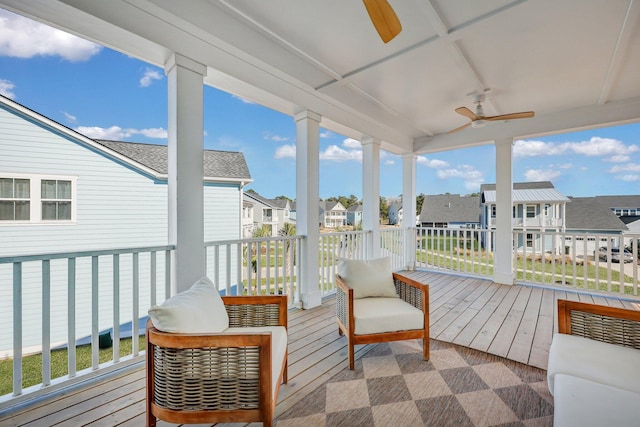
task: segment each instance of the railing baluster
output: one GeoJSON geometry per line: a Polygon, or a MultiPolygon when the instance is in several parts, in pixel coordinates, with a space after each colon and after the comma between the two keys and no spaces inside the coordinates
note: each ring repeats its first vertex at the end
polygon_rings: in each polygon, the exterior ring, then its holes
{"type": "Polygon", "coordinates": [[[51,350],[50,346],[51,316],[51,279],[50,260],[42,260],[42,300],[41,304],[42,312],[42,385],[47,387],[51,382],[51,350]]]}
{"type": "Polygon", "coordinates": [[[14,262],[13,265],[13,395],[16,396],[22,394],[22,337],[23,332],[22,291],[22,262],[14,262]]]}
{"type": "MultiPolygon", "coordinates": [[[[113,263],[112,267],[113,271],[113,344],[112,353],[114,362],[118,362],[120,357],[119,355],[120,333],[120,262],[119,264],[120,259],[119,254],[113,254],[113,263]]],[[[156,302],[154,297],[153,299],[152,305],[156,302]]]]}
{"type": "Polygon", "coordinates": [[[133,301],[132,324],[132,328],[131,332],[132,336],[132,352],[133,356],[137,356],[139,353],[139,304],[139,252],[133,252],[133,276],[132,297],[133,301]]]}
{"type": "Polygon", "coordinates": [[[99,275],[98,256],[94,255],[92,258],[92,267],[91,271],[92,277],[92,305],[92,311],[91,316],[92,320],[91,325],[91,338],[92,360],[92,368],[96,371],[99,367],[99,275]]]}
{"type": "Polygon", "coordinates": [[[68,258],[67,277],[68,277],[67,292],[67,317],[68,321],[67,336],[68,360],[68,375],[71,379],[76,376],[76,292],[76,258],[68,258]]]}

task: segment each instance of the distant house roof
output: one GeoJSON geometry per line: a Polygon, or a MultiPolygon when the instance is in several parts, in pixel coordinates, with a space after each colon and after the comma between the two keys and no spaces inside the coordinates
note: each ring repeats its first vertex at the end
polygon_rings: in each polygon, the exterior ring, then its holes
{"type": "Polygon", "coordinates": [[[389,208],[393,208],[392,207],[398,211],[402,210],[402,202],[394,202],[389,205],[389,208]]]}
{"type": "MultiPolygon", "coordinates": [[[[570,200],[556,189],[551,182],[547,181],[535,182],[513,183],[512,199],[514,203],[520,203],[533,202],[540,203],[547,202],[551,203],[556,202],[567,202],[570,200]]],[[[482,199],[484,203],[495,203],[497,195],[495,188],[495,184],[483,184],[481,187],[482,199]]]]}
{"type": "Polygon", "coordinates": [[[628,230],[625,224],[620,220],[606,203],[600,197],[570,197],[571,203],[566,203],[566,228],[569,230],[596,230],[619,231],[624,231],[628,230]]]}
{"type": "Polygon", "coordinates": [[[269,199],[275,207],[277,207],[281,209],[286,209],[287,207],[287,203],[289,203],[289,201],[285,199],[269,199]]]}
{"type": "MultiPolygon", "coordinates": [[[[203,159],[204,173],[205,179],[214,180],[234,180],[251,181],[251,176],[243,154],[239,152],[232,152],[212,150],[204,150],[203,159]]],[[[117,141],[95,140],[100,144],[147,167],[152,169],[160,174],[168,174],[168,147],[165,145],[136,143],[117,141]]]]}
{"type": "Polygon", "coordinates": [[[480,219],[479,196],[470,196],[462,197],[458,194],[449,194],[445,195],[426,195],[424,199],[420,216],[420,222],[443,223],[479,223],[480,219]]]}
{"type": "Polygon", "coordinates": [[[605,196],[596,196],[597,199],[610,208],[640,208],[640,195],[609,195],[605,196]]]}
{"type": "Polygon", "coordinates": [[[245,198],[246,197],[255,200],[266,206],[273,207],[277,207],[275,206],[274,206],[271,199],[268,199],[263,197],[257,193],[253,191],[248,191],[244,193],[245,198]]]}
{"type": "Polygon", "coordinates": [[[362,212],[363,209],[361,204],[353,204],[355,205],[351,205],[347,210],[349,212],[362,212]]]}

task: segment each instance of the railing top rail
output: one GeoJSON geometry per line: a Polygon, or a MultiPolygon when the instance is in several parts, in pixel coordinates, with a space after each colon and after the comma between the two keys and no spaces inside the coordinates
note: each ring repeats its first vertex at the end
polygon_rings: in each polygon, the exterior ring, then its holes
{"type": "Polygon", "coordinates": [[[68,252],[41,254],[24,255],[4,257],[0,257],[0,264],[6,264],[20,262],[24,262],[46,260],[59,259],[76,258],[108,255],[132,253],[155,252],[169,250],[175,250],[175,245],[167,245],[165,246],[137,247],[135,248],[120,248],[101,250],[94,250],[74,252],[68,252]]]}
{"type": "Polygon", "coordinates": [[[339,231],[322,233],[321,232],[320,237],[324,237],[341,236],[348,234],[366,234],[371,233],[371,230],[360,230],[354,231],[356,230],[352,231],[339,231]]]}
{"type": "Polygon", "coordinates": [[[252,238],[238,239],[218,241],[208,241],[204,243],[205,247],[220,245],[234,244],[243,243],[252,243],[261,242],[274,241],[301,240],[307,237],[303,235],[297,235],[295,236],[278,236],[274,237],[252,238]]]}

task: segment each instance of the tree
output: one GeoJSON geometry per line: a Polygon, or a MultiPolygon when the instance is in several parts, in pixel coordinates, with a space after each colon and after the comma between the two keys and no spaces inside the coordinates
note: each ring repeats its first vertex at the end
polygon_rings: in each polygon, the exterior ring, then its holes
{"type": "Polygon", "coordinates": [[[280,195],[274,198],[277,200],[286,200],[290,202],[294,202],[292,201],[294,200],[284,195],[280,195]]]}
{"type": "Polygon", "coordinates": [[[389,206],[385,198],[381,196],[379,197],[380,203],[380,222],[383,223],[388,223],[388,214],[389,206]]]}
{"type": "MultiPolygon", "coordinates": [[[[286,285],[286,281],[289,276],[290,268],[289,258],[289,254],[292,244],[292,240],[286,240],[284,243],[285,250],[283,264],[284,262],[284,269],[285,277],[284,282],[286,285]]],[[[287,221],[279,231],[279,235],[283,237],[296,235],[296,229],[295,225],[287,221]]],[[[295,266],[295,257],[293,263],[295,266]]]]}
{"type": "Polygon", "coordinates": [[[420,193],[416,198],[416,215],[420,215],[422,210],[423,202],[424,204],[425,195],[424,193],[420,193]]]}

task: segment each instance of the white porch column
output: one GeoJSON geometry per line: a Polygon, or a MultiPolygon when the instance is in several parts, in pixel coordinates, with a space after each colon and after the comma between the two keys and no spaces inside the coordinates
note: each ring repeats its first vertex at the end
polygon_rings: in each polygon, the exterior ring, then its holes
{"type": "Polygon", "coordinates": [[[295,115],[296,132],[296,230],[298,235],[307,235],[303,242],[302,261],[305,268],[302,269],[300,281],[302,305],[305,309],[321,305],[321,295],[319,287],[319,182],[319,125],[321,116],[311,111],[306,110],[295,115]]]}
{"type": "Polygon", "coordinates": [[[172,294],[188,289],[194,282],[205,274],[203,195],[203,79],[207,67],[177,53],[171,56],[165,65],[165,70],[168,80],[168,210],[169,243],[176,246],[172,269],[172,294]]]}
{"type": "Polygon", "coordinates": [[[367,231],[371,231],[371,239],[367,242],[366,253],[368,259],[380,257],[380,208],[379,181],[380,173],[379,169],[380,159],[380,151],[381,141],[376,138],[367,137],[362,140],[363,152],[363,230],[367,231]]]}
{"type": "Polygon", "coordinates": [[[503,139],[495,141],[496,151],[496,243],[494,257],[494,282],[502,284],[514,284],[513,263],[513,256],[512,252],[513,248],[512,197],[512,153],[513,139],[503,139]]]}
{"type": "Polygon", "coordinates": [[[415,236],[416,220],[416,168],[417,156],[412,153],[407,153],[402,156],[403,160],[403,175],[402,198],[403,220],[402,226],[404,230],[404,257],[407,269],[411,270],[415,269],[416,253],[416,240],[415,236]]]}

